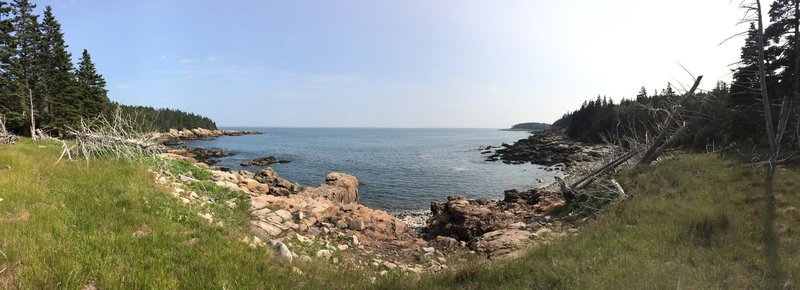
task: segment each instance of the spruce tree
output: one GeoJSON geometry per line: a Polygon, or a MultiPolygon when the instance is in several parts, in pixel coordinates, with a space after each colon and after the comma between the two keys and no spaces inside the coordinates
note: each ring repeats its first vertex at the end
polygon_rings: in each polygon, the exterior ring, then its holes
{"type": "Polygon", "coordinates": [[[738,67],[733,74],[733,81],[730,88],[730,93],[726,101],[726,106],[732,114],[728,119],[727,130],[730,135],[731,141],[752,141],[757,143],[764,135],[763,130],[763,117],[760,112],[760,100],[759,91],[757,49],[759,49],[757,32],[754,24],[750,24],[748,35],[745,40],[745,44],[741,49],[741,60],[738,67]]]}
{"type": "Polygon", "coordinates": [[[40,28],[41,34],[39,65],[42,73],[39,89],[39,96],[42,103],[40,122],[45,127],[57,130],[59,133],[63,133],[65,126],[73,126],[81,117],[81,105],[76,93],[76,81],[72,74],[74,69],[70,53],[66,51],[67,46],[64,40],[60,25],[53,16],[51,7],[47,5],[40,28]]]}
{"type": "Polygon", "coordinates": [[[96,117],[108,108],[110,103],[107,96],[106,83],[103,77],[96,70],[95,65],[92,61],[90,55],[85,48],[82,53],[76,73],[76,77],[78,88],[78,93],[81,99],[81,104],[83,108],[83,117],[96,117]]]}
{"type": "Polygon", "coordinates": [[[19,119],[12,120],[28,127],[31,135],[35,134],[36,125],[35,116],[37,114],[36,103],[42,103],[34,96],[34,92],[38,90],[37,86],[40,75],[38,69],[40,32],[39,31],[38,15],[33,14],[33,10],[36,6],[26,0],[14,0],[11,9],[13,17],[11,21],[14,33],[12,39],[13,46],[15,47],[15,55],[11,60],[10,73],[13,87],[12,98],[21,100],[23,104],[22,114],[19,119]]]}
{"type": "Polygon", "coordinates": [[[765,29],[765,34],[774,44],[768,49],[776,57],[769,70],[776,73],[775,80],[771,83],[772,91],[777,95],[778,99],[787,98],[787,106],[792,107],[792,112],[796,117],[791,119],[795,120],[794,129],[790,131],[800,132],[800,90],[800,45],[800,19],[798,15],[800,11],[800,0],[776,0],[771,6],[769,13],[771,24],[765,29]]]}
{"type": "MultiPolygon", "coordinates": [[[[14,54],[14,49],[12,41],[12,25],[10,15],[11,9],[7,2],[0,0],[0,113],[4,119],[13,118],[15,112],[21,112],[21,103],[15,94],[12,93],[14,89],[10,73],[11,59],[14,54]]],[[[18,115],[15,119],[19,119],[18,115]]],[[[13,124],[6,124],[10,126],[13,124]]]]}

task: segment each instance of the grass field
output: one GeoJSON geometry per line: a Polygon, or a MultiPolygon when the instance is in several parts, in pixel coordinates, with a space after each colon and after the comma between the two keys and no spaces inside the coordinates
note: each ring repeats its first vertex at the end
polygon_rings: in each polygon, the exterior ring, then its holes
{"type": "Polygon", "coordinates": [[[746,289],[797,286],[800,278],[800,213],[796,208],[800,199],[800,171],[781,168],[775,175],[775,207],[768,207],[765,201],[765,176],[763,168],[752,168],[732,159],[711,155],[683,154],[663,164],[620,173],[618,180],[632,197],[582,227],[579,235],[555,244],[537,246],[520,258],[458,265],[450,272],[419,277],[391,275],[372,284],[370,280],[374,273],[336,267],[328,263],[286,264],[271,258],[263,248],[252,249],[238,240],[246,234],[245,215],[231,213],[231,226],[221,227],[210,226],[196,216],[196,209],[183,206],[163,188],[154,183],[146,165],[119,160],[102,160],[54,163],[60,151],[57,145],[44,146],[24,140],[15,145],[0,145],[0,289],[78,289],[90,283],[101,289],[278,289],[297,288],[320,289],[531,289],[746,289]],[[150,233],[140,239],[131,236],[138,230],[150,233]],[[292,274],[292,265],[300,268],[305,274],[292,274]]]}

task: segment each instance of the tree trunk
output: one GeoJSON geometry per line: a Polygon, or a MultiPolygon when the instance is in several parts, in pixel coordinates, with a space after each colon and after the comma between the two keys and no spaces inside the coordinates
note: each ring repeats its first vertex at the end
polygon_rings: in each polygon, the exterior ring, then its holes
{"type": "MultiPolygon", "coordinates": [[[[795,21],[794,28],[794,36],[795,40],[794,53],[794,74],[792,75],[793,85],[793,103],[796,104],[800,103],[800,1],[795,1],[794,10],[795,21]]],[[[794,109],[795,113],[797,116],[795,131],[795,140],[800,148],[800,110],[794,109]]]]}
{"type": "Polygon", "coordinates": [[[762,10],[760,0],[756,0],[757,9],[757,13],[758,51],[759,80],[766,125],[768,139],[770,144],[771,158],[772,159],[776,158],[779,150],[777,145],[771,112],[771,105],[768,94],[766,79],[765,56],[764,47],[765,45],[762,10]]]}
{"type": "Polygon", "coordinates": [[[36,138],[36,127],[34,109],[32,90],[30,87],[30,85],[26,85],[26,86],[28,90],[30,109],[30,120],[31,124],[30,127],[31,133],[31,137],[34,141],[36,138]]]}
{"type": "Polygon", "coordinates": [[[596,170],[588,174],[582,178],[571,185],[570,188],[580,189],[589,185],[599,176],[608,171],[612,170],[617,167],[623,164],[637,153],[635,151],[631,151],[612,161],[596,170]]]}

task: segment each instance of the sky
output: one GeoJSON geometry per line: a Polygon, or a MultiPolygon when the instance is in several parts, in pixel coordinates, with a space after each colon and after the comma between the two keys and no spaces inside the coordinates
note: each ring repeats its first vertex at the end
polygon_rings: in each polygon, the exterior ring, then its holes
{"type": "Polygon", "coordinates": [[[717,80],[730,80],[730,65],[738,60],[743,37],[720,42],[748,28],[738,24],[743,12],[736,6],[741,1],[717,0],[679,0],[663,1],[621,0],[561,0],[557,1],[517,0],[473,1],[469,0],[259,1],[153,0],[122,1],[76,0],[34,1],[40,10],[49,4],[61,25],[71,52],[76,61],[83,49],[88,49],[101,74],[107,79],[110,99],[126,104],[175,108],[208,116],[222,126],[333,127],[442,127],[505,128],[520,122],[553,122],[566,112],[578,108],[583,101],[603,94],[616,100],[634,97],[643,85],[651,92],[671,82],[676,88],[691,85],[691,74],[705,76],[702,88],[711,89],[717,80]]]}

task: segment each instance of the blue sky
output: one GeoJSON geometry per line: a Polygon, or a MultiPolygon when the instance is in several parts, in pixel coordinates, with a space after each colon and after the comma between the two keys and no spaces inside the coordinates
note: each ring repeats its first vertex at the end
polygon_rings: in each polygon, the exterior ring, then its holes
{"type": "Polygon", "coordinates": [[[691,81],[678,62],[697,74],[706,74],[705,88],[712,88],[716,79],[729,80],[729,64],[738,60],[740,38],[718,47],[724,39],[747,28],[735,25],[741,14],[731,2],[724,0],[637,1],[633,0],[583,1],[456,1],[151,1],[64,0],[60,1],[34,1],[42,9],[51,4],[75,59],[85,47],[89,50],[101,73],[107,78],[110,98],[126,104],[176,108],[209,116],[223,126],[398,127],[481,127],[500,128],[527,121],[551,122],[580,103],[599,94],[617,99],[634,96],[643,84],[651,91],[672,83],[691,81]]]}

